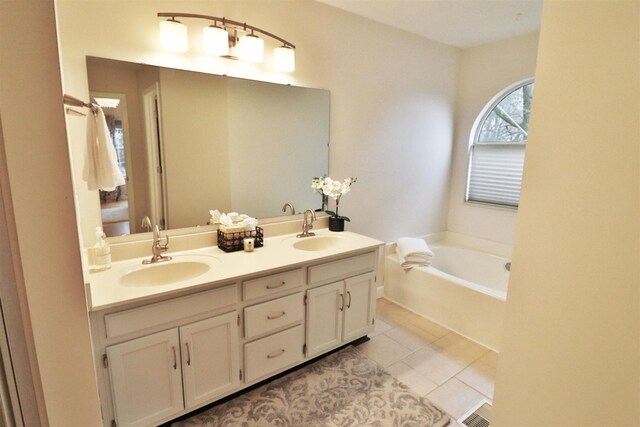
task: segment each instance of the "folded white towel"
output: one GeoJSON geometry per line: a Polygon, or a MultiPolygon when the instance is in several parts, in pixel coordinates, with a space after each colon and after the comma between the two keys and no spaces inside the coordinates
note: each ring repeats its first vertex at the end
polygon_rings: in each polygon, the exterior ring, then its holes
{"type": "Polygon", "coordinates": [[[125,180],[118,166],[117,156],[107,124],[103,110],[98,106],[93,103],[92,113],[87,116],[87,148],[83,173],[83,178],[87,182],[89,190],[96,190],[113,191],[118,186],[125,184],[125,180]]]}
{"type": "Polygon", "coordinates": [[[424,240],[416,238],[411,238],[403,237],[396,240],[396,252],[401,266],[405,269],[410,269],[416,266],[430,266],[434,255],[424,240]]]}

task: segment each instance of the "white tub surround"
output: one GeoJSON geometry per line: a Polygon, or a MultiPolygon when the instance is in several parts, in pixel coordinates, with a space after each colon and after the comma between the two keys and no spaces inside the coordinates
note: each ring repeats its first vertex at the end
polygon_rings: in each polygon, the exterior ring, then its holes
{"type": "Polygon", "coordinates": [[[400,266],[392,245],[388,248],[384,264],[384,292],[388,299],[485,346],[499,352],[509,272],[504,267],[510,260],[510,247],[501,244],[447,232],[425,237],[434,253],[433,264],[429,267],[419,267],[406,271],[400,266]]]}
{"type": "Polygon", "coordinates": [[[350,232],[335,233],[320,228],[314,237],[298,238],[293,234],[264,238],[264,246],[253,251],[226,253],[214,246],[165,254],[173,257],[170,261],[149,265],[142,265],[143,257],[115,262],[109,271],[89,274],[90,315],[96,365],[104,425],[133,426],[158,425],[186,414],[370,333],[374,327],[376,284],[383,242],[350,232]]]}

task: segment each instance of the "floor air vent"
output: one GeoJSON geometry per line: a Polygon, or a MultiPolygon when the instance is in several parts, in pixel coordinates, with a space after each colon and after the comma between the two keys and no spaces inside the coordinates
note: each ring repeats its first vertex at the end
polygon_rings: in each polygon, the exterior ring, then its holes
{"type": "Polygon", "coordinates": [[[491,419],[491,410],[492,408],[488,401],[485,400],[481,402],[473,409],[458,420],[461,425],[468,427],[489,427],[491,419]]]}

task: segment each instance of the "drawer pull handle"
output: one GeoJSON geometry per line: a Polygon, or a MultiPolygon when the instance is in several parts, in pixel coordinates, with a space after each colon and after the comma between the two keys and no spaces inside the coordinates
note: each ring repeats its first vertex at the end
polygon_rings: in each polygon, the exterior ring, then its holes
{"type": "Polygon", "coordinates": [[[340,311],[344,311],[345,300],[344,299],[344,294],[341,293],[340,296],[341,304],[339,308],[340,311]]]}
{"type": "Polygon", "coordinates": [[[268,360],[269,359],[272,359],[280,356],[284,354],[286,350],[285,349],[281,349],[267,355],[268,360]]]}
{"type": "Polygon", "coordinates": [[[191,360],[190,351],[189,342],[186,342],[187,360],[187,365],[190,366],[191,364],[191,360]]]}
{"type": "Polygon", "coordinates": [[[281,311],[280,313],[274,315],[270,314],[267,317],[268,320],[274,320],[279,318],[285,315],[286,313],[285,311],[281,311]]]}
{"type": "Polygon", "coordinates": [[[173,358],[173,369],[176,370],[177,370],[177,357],[176,350],[175,346],[172,346],[173,358]]]}
{"type": "Polygon", "coordinates": [[[348,300],[347,307],[348,308],[352,307],[351,306],[351,296],[350,291],[347,291],[348,300]]]}
{"type": "Polygon", "coordinates": [[[285,285],[286,285],[286,281],[282,281],[281,283],[275,285],[271,284],[267,285],[266,288],[271,290],[272,289],[276,289],[281,287],[285,285]]]}

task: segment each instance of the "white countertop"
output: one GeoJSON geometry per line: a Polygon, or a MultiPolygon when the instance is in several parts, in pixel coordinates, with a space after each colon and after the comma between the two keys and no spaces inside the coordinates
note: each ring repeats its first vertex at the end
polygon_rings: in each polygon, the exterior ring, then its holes
{"type": "Polygon", "coordinates": [[[194,278],[162,285],[142,286],[128,286],[119,283],[120,278],[128,272],[143,268],[153,268],[153,265],[143,266],[142,260],[151,256],[114,262],[109,270],[89,274],[89,311],[96,311],[141,301],[178,294],[186,290],[194,290],[218,284],[225,284],[245,276],[269,272],[334,257],[340,255],[371,249],[381,246],[384,242],[351,232],[334,233],[326,229],[314,230],[317,236],[330,236],[340,239],[340,244],[333,248],[314,251],[295,249],[293,244],[304,239],[296,238],[297,233],[265,238],[263,247],[257,248],[252,252],[241,251],[226,253],[215,246],[188,251],[164,254],[174,257],[172,261],[165,262],[201,260],[205,261],[212,267],[207,272],[194,278]]]}

